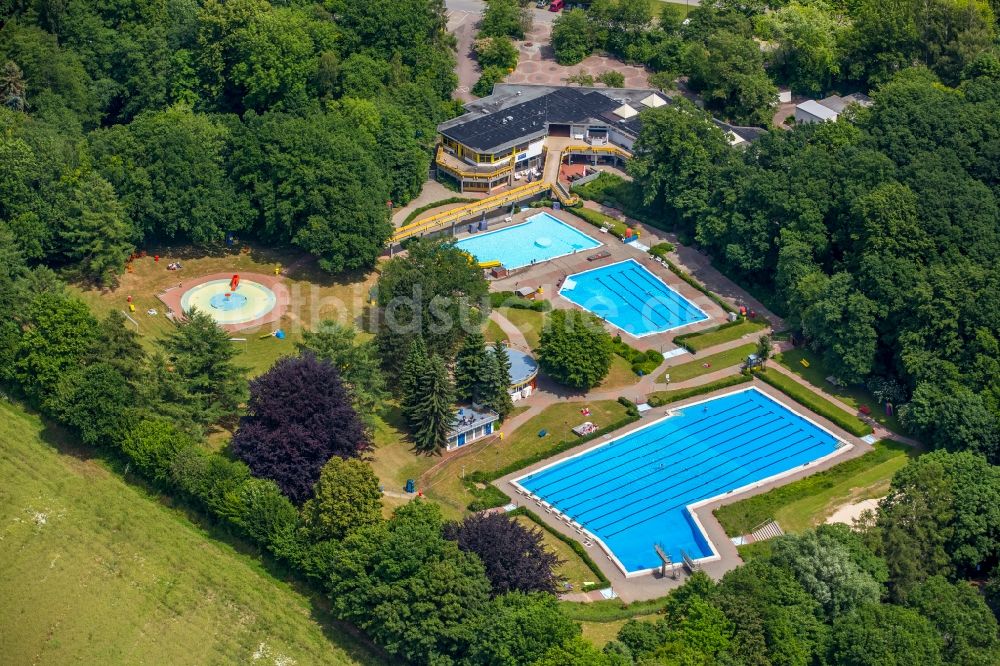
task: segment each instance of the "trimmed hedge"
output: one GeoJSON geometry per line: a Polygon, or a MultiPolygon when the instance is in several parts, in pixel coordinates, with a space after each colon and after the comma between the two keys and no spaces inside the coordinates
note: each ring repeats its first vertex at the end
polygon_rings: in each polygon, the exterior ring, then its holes
{"type": "Polygon", "coordinates": [[[605,435],[615,430],[635,422],[639,417],[637,409],[626,417],[593,432],[588,435],[570,440],[562,440],[551,448],[513,462],[500,469],[491,472],[473,471],[466,477],[469,482],[489,483],[494,480],[568,450],[574,447],[605,435]]]}
{"type": "Polygon", "coordinates": [[[421,214],[434,208],[455,203],[470,203],[477,200],[476,199],[464,197],[451,197],[424,205],[415,209],[408,214],[404,220],[401,226],[408,224],[421,214]]]}
{"type": "Polygon", "coordinates": [[[632,347],[623,341],[620,336],[615,336],[612,341],[614,353],[621,357],[630,363],[632,367],[632,371],[637,375],[645,375],[650,374],[655,371],[663,361],[663,356],[659,351],[652,349],[645,351],[640,351],[632,347]]]}
{"type": "Polygon", "coordinates": [[[600,589],[610,586],[610,582],[591,557],[583,545],[576,540],[556,530],[528,508],[521,506],[507,514],[511,516],[524,515],[545,530],[569,546],[581,559],[594,574],[598,580],[593,584],[582,587],[582,591],[586,592],[596,589],[600,589]]]}
{"type": "Polygon", "coordinates": [[[705,295],[727,312],[737,312],[735,308],[702,285],[692,276],[669,260],[664,257],[663,261],[671,271],[685,282],[705,295]]]}
{"type": "Polygon", "coordinates": [[[603,213],[582,207],[572,207],[562,209],[582,219],[592,225],[599,228],[607,227],[610,233],[621,239],[625,237],[626,224],[614,218],[603,213]]]}
{"type": "Polygon", "coordinates": [[[709,393],[713,391],[750,382],[752,378],[748,375],[739,373],[708,383],[686,389],[670,390],[655,392],[648,396],[647,403],[652,407],[657,407],[688,398],[709,393]]]}
{"type": "Polygon", "coordinates": [[[672,243],[666,242],[662,242],[652,246],[649,250],[649,254],[662,259],[666,259],[667,254],[674,251],[675,247],[672,243]]]}
{"type": "Polygon", "coordinates": [[[487,509],[505,506],[511,502],[511,498],[504,493],[499,489],[491,484],[487,483],[484,488],[479,488],[475,486],[475,482],[470,481],[471,477],[467,477],[465,485],[467,490],[476,498],[467,505],[467,509],[472,512],[482,511],[487,509]]]}
{"type": "Polygon", "coordinates": [[[673,338],[674,343],[686,349],[693,354],[703,349],[707,348],[707,346],[696,346],[690,343],[691,340],[700,338],[716,332],[748,324],[756,324],[761,329],[765,328],[769,325],[766,319],[758,316],[758,318],[753,320],[741,318],[731,322],[728,321],[724,323],[711,328],[695,332],[678,335],[673,338]]]}
{"type": "Polygon", "coordinates": [[[626,605],[621,599],[601,600],[589,603],[582,603],[567,601],[561,601],[559,605],[564,614],[572,620],[584,622],[609,622],[627,619],[642,615],[648,615],[660,612],[664,609],[667,596],[656,599],[634,602],[626,605]]]}
{"type": "Polygon", "coordinates": [[[784,375],[777,372],[771,374],[764,369],[755,373],[761,380],[784,393],[797,402],[834,423],[851,434],[860,437],[872,434],[872,428],[855,416],[850,414],[826,399],[784,375]]]}
{"type": "Polygon", "coordinates": [[[520,297],[514,291],[501,291],[489,293],[491,308],[507,307],[518,309],[532,310],[540,312],[545,312],[552,309],[551,303],[545,299],[533,300],[520,297]]]}

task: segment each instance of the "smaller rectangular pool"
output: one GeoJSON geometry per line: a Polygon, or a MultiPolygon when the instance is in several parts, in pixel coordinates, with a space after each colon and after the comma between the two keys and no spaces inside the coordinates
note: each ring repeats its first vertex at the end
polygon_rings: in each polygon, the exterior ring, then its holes
{"type": "Polygon", "coordinates": [[[505,268],[514,269],[601,246],[601,243],[551,215],[544,212],[528,218],[524,223],[497,230],[474,235],[457,242],[455,246],[474,256],[478,262],[500,261],[505,268]]]}
{"type": "Polygon", "coordinates": [[[667,331],[707,319],[707,315],[635,260],[631,259],[568,276],[559,292],[561,296],[600,317],[630,335],[638,337],[667,331]]]}

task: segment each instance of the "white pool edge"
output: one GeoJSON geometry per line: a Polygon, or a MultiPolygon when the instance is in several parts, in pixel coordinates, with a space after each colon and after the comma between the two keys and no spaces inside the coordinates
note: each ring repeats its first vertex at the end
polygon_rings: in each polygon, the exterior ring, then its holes
{"type": "Polygon", "coordinates": [[[703,322],[711,318],[706,312],[689,299],[668,284],[664,280],[644,266],[636,259],[631,257],[622,260],[569,275],[565,278],[568,280],[593,272],[609,268],[609,267],[628,262],[634,263],[663,285],[668,290],[673,293],[700,313],[702,318],[665,329],[636,334],[628,331],[607,319],[603,318],[592,310],[563,294],[564,286],[559,289],[557,295],[585,311],[597,317],[617,330],[633,338],[640,339],[645,337],[667,333],[682,328],[703,322]]]}
{"type": "MultiPolygon", "coordinates": [[[[678,409],[684,409],[715,400],[750,391],[754,391],[781,407],[804,419],[818,429],[828,434],[839,444],[832,452],[796,467],[685,506],[695,524],[711,551],[711,555],[691,559],[696,564],[719,561],[722,557],[697,514],[697,509],[726,497],[737,495],[800,472],[804,469],[816,466],[854,448],[853,444],[842,439],[830,430],[808,416],[780,402],[755,386],[750,386],[689,403],[678,409]]],[[[543,503],[552,508],[557,508],[532,493],[520,483],[521,480],[610,444],[624,437],[653,426],[678,414],[675,410],[669,410],[665,415],[638,428],[633,429],[562,459],[550,463],[510,481],[512,485],[526,493],[532,499],[543,503]]],[[[591,532],[581,523],[577,523],[583,532],[596,543],[627,579],[648,575],[659,571],[660,567],[629,571],[602,539],[591,532]]],[[[684,563],[672,563],[671,570],[681,567],[684,563]]]]}
{"type": "MultiPolygon", "coordinates": [[[[548,216],[558,223],[587,238],[597,244],[589,248],[583,248],[570,252],[546,258],[542,260],[517,266],[502,266],[509,271],[527,267],[540,265],[546,262],[602,247],[604,243],[576,228],[572,225],[547,212],[543,211],[530,217],[519,223],[492,230],[479,233],[456,241],[455,245],[460,250],[459,243],[472,238],[481,238],[492,234],[504,232],[529,224],[537,217],[548,216]]],[[[491,261],[498,261],[498,259],[480,259],[470,252],[463,250],[478,262],[491,261]]]]}

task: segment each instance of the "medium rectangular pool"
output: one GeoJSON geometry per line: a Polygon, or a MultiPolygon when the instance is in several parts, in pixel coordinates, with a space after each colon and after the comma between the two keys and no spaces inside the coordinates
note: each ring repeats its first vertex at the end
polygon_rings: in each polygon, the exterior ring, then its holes
{"type": "Polygon", "coordinates": [[[686,299],[634,259],[630,259],[568,276],[559,292],[561,296],[600,317],[625,332],[635,337],[660,333],[707,319],[708,315],[686,299]]]}
{"type": "Polygon", "coordinates": [[[682,407],[674,413],[644,427],[515,480],[515,484],[576,523],[602,542],[628,575],[658,568],[661,562],[654,548],[658,544],[675,563],[682,562],[682,551],[694,560],[716,555],[688,506],[783,474],[835,453],[840,445],[834,435],[756,389],[750,388],[682,407]]]}
{"type": "Polygon", "coordinates": [[[506,269],[514,269],[601,246],[600,242],[547,213],[542,212],[527,219],[524,223],[467,237],[457,242],[455,246],[474,256],[478,262],[500,261],[506,269]]]}

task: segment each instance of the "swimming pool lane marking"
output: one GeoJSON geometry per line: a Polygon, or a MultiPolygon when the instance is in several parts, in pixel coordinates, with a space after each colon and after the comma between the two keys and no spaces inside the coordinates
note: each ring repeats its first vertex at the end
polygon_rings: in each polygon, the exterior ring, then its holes
{"type": "Polygon", "coordinates": [[[660,293],[664,293],[662,289],[678,298],[668,300],[678,303],[685,311],[686,315],[691,316],[696,314],[699,317],[693,321],[698,321],[707,318],[707,314],[691,302],[678,291],[673,288],[647,269],[640,265],[635,265],[630,267],[632,272],[639,274],[645,280],[653,284],[660,293]]]}
{"type": "MultiPolygon", "coordinates": [[[[787,458],[792,458],[808,451],[816,446],[807,434],[797,439],[792,440],[789,446],[805,445],[786,456],[771,459],[766,457],[751,458],[740,457],[745,463],[765,461],[762,465],[750,469],[740,476],[732,477],[742,469],[729,470],[724,473],[705,478],[697,479],[704,487],[709,483],[717,483],[714,488],[706,489],[691,497],[688,489],[667,496],[661,491],[654,492],[588,520],[587,524],[597,531],[613,527],[619,527],[619,523],[623,523],[618,530],[609,534],[614,535],[694,502],[739,487],[734,484],[746,478],[754,476],[760,471],[780,463],[787,458]],[[636,518],[654,508],[663,509],[655,513],[626,524],[622,521],[636,518]],[[685,498],[681,502],[664,508],[664,502],[685,498]],[[620,512],[632,510],[632,514],[622,517],[611,517],[620,512]]],[[[672,489],[683,484],[674,484],[667,489],[672,489]]]]}
{"type": "MultiPolygon", "coordinates": [[[[643,461],[648,458],[655,458],[664,464],[678,462],[682,462],[687,459],[680,456],[691,451],[697,445],[693,443],[679,450],[672,450],[677,444],[682,444],[690,438],[699,436],[709,430],[726,425],[721,421],[715,421],[707,427],[688,434],[681,435],[673,442],[667,443],[670,436],[680,434],[680,429],[668,434],[657,437],[655,433],[650,433],[653,437],[628,452],[637,452],[652,448],[653,450],[638,456],[629,456],[627,462],[610,470],[603,470],[593,475],[580,483],[599,479],[608,471],[613,471],[622,477],[641,470],[649,464],[643,461]],[[634,463],[639,463],[630,469],[623,469],[624,465],[630,465],[634,463]]],[[[546,497],[555,497],[567,490],[578,490],[570,484],[546,493],[546,497]]],[[[582,471],[591,471],[595,468],[600,466],[604,461],[595,460],[592,465],[582,471]]],[[[594,486],[579,489],[578,492],[584,492],[606,483],[599,480],[594,486]]],[[[738,417],[749,414],[752,410],[735,415],[738,417]]],[[[712,437],[725,435],[724,431],[712,437]]],[[[711,441],[710,437],[701,441],[711,441]]],[[[574,472],[574,477],[581,472],[574,472]]]]}
{"type": "MultiPolygon", "coordinates": [[[[595,463],[603,462],[614,456],[616,447],[626,446],[632,449],[643,449],[650,445],[658,445],[660,441],[675,435],[679,435],[705,421],[714,420],[716,415],[722,416],[739,409],[748,408],[744,411],[731,416],[735,418],[764,407],[743,401],[723,407],[720,411],[696,417],[692,416],[683,419],[678,427],[665,435],[661,434],[660,430],[665,424],[670,423],[670,419],[665,419],[657,424],[653,424],[626,434],[614,441],[588,451],[588,455],[570,459],[565,463],[528,476],[523,481],[528,481],[548,475],[561,467],[566,469],[587,459],[591,464],[571,474],[560,477],[534,487],[536,491],[540,491],[552,484],[569,479],[591,470],[595,463]],[[643,442],[637,447],[630,446],[637,440],[643,442]]],[[[648,455],[655,455],[664,447],[658,446],[656,451],[648,455]]],[[[677,443],[687,435],[680,435],[677,443]]],[[[675,424],[679,419],[673,416],[675,424]]]]}
{"type": "MultiPolygon", "coordinates": [[[[710,498],[740,487],[734,484],[776,464],[795,457],[812,449],[815,445],[811,443],[802,448],[797,450],[792,454],[771,460],[765,464],[755,468],[742,476],[726,481],[705,492],[702,498],[710,498]]],[[[671,506],[667,509],[640,520],[629,523],[614,532],[602,534],[608,538],[612,537],[669,513],[685,507],[702,499],[692,499],[671,506]]],[[[650,508],[658,506],[660,502],[653,502],[632,515],[633,516],[646,512],[650,508]]],[[[588,524],[588,529],[595,531],[602,530],[606,527],[595,527],[588,524]]],[[[713,482],[725,477],[721,476],[713,478],[713,482]]],[[[667,499],[674,499],[682,495],[677,494],[667,499]]],[[[798,440],[796,443],[810,439],[807,435],[803,440],[798,440]]],[[[651,495],[648,499],[656,495],[651,495]]]]}
{"type": "MultiPolygon", "coordinates": [[[[701,457],[694,463],[682,469],[668,469],[658,470],[647,476],[653,476],[658,477],[651,480],[647,478],[647,482],[630,493],[618,496],[614,501],[620,501],[657,486],[659,492],[665,492],[694,482],[703,483],[702,478],[691,474],[711,463],[715,456],[710,455],[701,457]],[[665,482],[671,482],[667,485],[661,485],[665,482]]],[[[723,453],[729,453],[738,449],[750,448],[748,450],[734,456],[733,460],[742,463],[747,460],[753,460],[750,456],[756,450],[756,445],[760,444],[761,440],[757,439],[731,449],[723,453]]],[[[801,441],[801,439],[791,439],[795,432],[801,432],[789,424],[783,424],[768,432],[767,436],[780,437],[795,442],[801,441]],[[789,434],[780,434],[790,428],[794,430],[789,434]]],[[[607,513],[594,516],[592,520],[598,520],[617,510],[613,510],[607,513]]],[[[711,450],[703,453],[713,453],[711,450]]]]}
{"type": "MultiPolygon", "coordinates": [[[[666,447],[660,442],[669,442],[670,446],[674,446],[684,439],[704,432],[708,427],[689,434],[684,434],[709,420],[724,426],[724,419],[734,420],[763,409],[767,413],[781,418],[792,412],[753,389],[744,389],[720,397],[686,406],[684,410],[623,435],[566,459],[552,464],[543,470],[521,477],[519,481],[523,484],[538,480],[544,481],[532,490],[537,494],[555,484],[570,480],[582,474],[593,474],[593,468],[619,455],[617,448],[625,446],[629,455],[654,446],[653,452],[640,458],[658,454],[666,447]],[[681,424],[665,435],[661,430],[679,420],[681,424]],[[688,409],[699,404],[705,405],[703,412],[697,415],[688,409]],[[671,442],[670,438],[675,436],[678,440],[671,442]],[[571,474],[565,474],[566,470],[574,470],[571,474]],[[733,410],[744,410],[733,414],[733,410]],[[587,466],[581,466],[586,460],[587,466]]],[[[546,491],[547,496],[561,492],[568,486],[546,491]]],[[[811,422],[800,418],[799,420],[816,428],[811,422]]]]}
{"type": "MultiPolygon", "coordinates": [[[[692,472],[702,467],[707,463],[711,463],[713,458],[721,455],[730,454],[741,449],[748,449],[747,453],[752,453],[761,440],[756,439],[719,451],[714,451],[711,446],[700,452],[698,456],[692,456],[685,460],[695,459],[694,463],[680,469],[668,469],[658,470],[643,476],[635,481],[646,481],[630,492],[616,496],[615,501],[627,499],[654,487],[658,487],[658,492],[664,492],[684,485],[693,479],[692,472]],[[663,481],[668,481],[678,479],[673,483],[665,486],[661,485],[663,481]]],[[[793,433],[801,430],[788,423],[779,423],[773,430],[769,430],[764,436],[771,436],[787,438],[791,437],[793,433]],[[792,433],[781,434],[791,428],[792,433]]],[[[590,520],[598,520],[615,511],[608,512],[594,516],[590,520]]],[[[739,454],[735,457],[741,461],[746,458],[745,454],[739,454]]],[[[619,486],[616,490],[634,485],[627,483],[619,486]]],[[[594,497],[599,498],[608,493],[604,493],[594,497]]]]}
{"type": "MultiPolygon", "coordinates": [[[[607,489],[596,495],[592,495],[570,506],[574,508],[594,499],[598,499],[614,493],[617,499],[624,499],[662,482],[681,477],[675,485],[684,483],[691,478],[689,474],[719,455],[731,454],[740,449],[757,444],[760,440],[740,444],[727,449],[717,450],[718,444],[711,444],[692,455],[672,463],[664,462],[662,469],[658,466],[651,471],[626,479],[624,483],[607,489]],[[622,489],[634,487],[633,491],[623,494],[617,494],[622,489]],[[683,468],[679,466],[687,463],[683,468]]],[[[769,421],[767,426],[777,423],[775,428],[766,432],[762,437],[768,435],[777,435],[791,427],[791,424],[769,421]]],[[[613,476],[597,486],[598,487],[617,480],[613,476]]],[[[675,486],[671,484],[663,489],[669,489],[675,486]]],[[[744,455],[740,454],[737,458],[742,459],[744,455]]]]}

